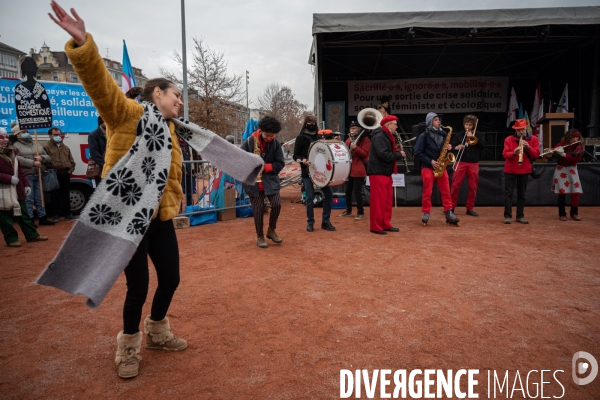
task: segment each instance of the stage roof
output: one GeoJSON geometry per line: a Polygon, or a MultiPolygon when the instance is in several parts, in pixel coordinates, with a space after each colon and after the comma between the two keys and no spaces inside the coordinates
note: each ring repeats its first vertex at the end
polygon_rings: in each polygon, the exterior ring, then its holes
{"type": "Polygon", "coordinates": [[[589,6],[585,7],[536,8],[480,10],[436,11],[373,13],[348,13],[314,14],[312,34],[325,33],[390,30],[413,27],[432,28],[463,28],[467,27],[484,28],[493,28],[548,25],[579,25],[600,24],[600,7],[589,6]]]}

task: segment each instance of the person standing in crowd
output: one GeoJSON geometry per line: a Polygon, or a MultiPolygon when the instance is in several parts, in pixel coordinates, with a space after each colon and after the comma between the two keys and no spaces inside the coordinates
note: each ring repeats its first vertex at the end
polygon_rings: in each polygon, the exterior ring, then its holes
{"type": "Polygon", "coordinates": [[[123,308],[123,330],[117,334],[117,351],[115,360],[120,378],[131,378],[138,375],[142,334],[139,328],[149,283],[148,255],[154,266],[158,283],[149,314],[145,319],[146,349],[178,351],[186,349],[188,345],[186,341],[173,335],[166,315],[180,280],[180,267],[178,244],[172,219],[178,214],[182,196],[182,157],[177,135],[209,154],[215,154],[215,159],[242,180],[253,181],[262,167],[262,160],[233,147],[213,133],[177,117],[183,106],[180,90],[174,83],[164,78],[148,80],[140,97],[141,104],[125,96],[107,69],[91,34],[86,32],[84,22],[72,8],[73,18],[53,0],[50,18],[73,37],[65,46],[65,51],[83,86],[106,123],[108,135],[104,169],[105,177],[73,231],[98,233],[98,237],[94,238],[96,251],[123,245],[104,260],[86,259],[77,273],[71,273],[73,266],[60,263],[75,263],[81,238],[70,234],[53,263],[40,277],[36,283],[58,287],[69,292],[70,287],[81,284],[81,278],[86,286],[78,286],[89,298],[88,304],[98,306],[113,281],[106,278],[118,272],[124,262],[127,292],[123,308]],[[89,281],[89,276],[94,276],[99,283],[89,281]]]}
{"type": "Polygon", "coordinates": [[[454,173],[452,178],[451,195],[453,213],[457,205],[459,193],[465,176],[467,176],[468,190],[468,194],[466,204],[466,214],[477,217],[478,215],[474,210],[474,205],[478,186],[479,176],[479,160],[481,151],[484,149],[484,139],[480,132],[474,132],[478,118],[473,115],[466,115],[463,119],[464,130],[458,133],[451,138],[451,144],[455,151],[462,151],[462,156],[454,173]],[[473,140],[477,143],[473,145],[468,145],[468,140],[473,140]]]}
{"type": "MultiPolygon", "coordinates": [[[[300,134],[296,137],[293,159],[299,163],[301,167],[301,173],[303,185],[306,193],[307,231],[313,233],[315,220],[314,215],[314,202],[315,190],[309,174],[309,164],[308,155],[310,146],[312,142],[319,140],[319,135],[317,135],[317,121],[315,116],[310,115],[305,118],[300,134]]],[[[336,231],[335,227],[330,223],[333,195],[332,187],[326,186],[321,189],[324,197],[323,202],[323,208],[321,228],[330,231],[336,231]]]]}
{"type": "Polygon", "coordinates": [[[25,172],[31,187],[31,193],[27,196],[26,201],[28,213],[33,221],[33,206],[35,205],[40,225],[54,225],[54,222],[48,220],[45,207],[42,204],[42,194],[40,191],[40,186],[39,169],[43,173],[47,167],[51,166],[51,158],[46,153],[42,145],[38,143],[36,152],[36,145],[28,131],[20,129],[19,124],[13,123],[10,128],[17,139],[13,146],[18,152],[17,156],[20,164],[25,172]]]}
{"type": "Polygon", "coordinates": [[[263,221],[265,205],[265,197],[269,200],[270,208],[269,226],[266,237],[276,243],[281,243],[282,239],[276,233],[276,227],[281,208],[280,190],[281,188],[279,174],[285,165],[281,144],[275,136],[281,131],[281,124],[277,119],[270,116],[266,116],[259,120],[258,129],[242,144],[241,149],[259,155],[264,161],[265,166],[259,181],[252,185],[244,184],[244,190],[250,198],[254,220],[258,247],[263,248],[268,247],[264,234],[263,221]]]}
{"type": "Polygon", "coordinates": [[[551,190],[558,195],[558,204],[559,218],[562,222],[567,220],[566,211],[566,196],[570,193],[571,201],[570,218],[576,221],[581,221],[578,211],[579,197],[583,192],[577,168],[577,164],[582,158],[584,154],[584,146],[582,142],[581,134],[578,130],[573,128],[568,130],[558,144],[554,147],[554,151],[546,157],[557,160],[558,164],[554,173],[551,190]]]}
{"type": "MultiPolygon", "coordinates": [[[[448,223],[456,225],[460,220],[453,214],[448,175],[445,169],[441,177],[436,178],[433,170],[439,168],[438,159],[445,145],[448,133],[441,128],[441,121],[439,117],[436,113],[431,112],[426,115],[426,129],[418,138],[414,150],[414,156],[421,161],[421,175],[423,183],[422,204],[422,224],[427,225],[430,218],[432,204],[431,199],[434,182],[437,183],[439,191],[441,195],[446,220],[448,223]]],[[[446,150],[451,152],[452,146],[448,143],[446,150]]]]}
{"type": "MultiPolygon", "coordinates": [[[[98,115],[98,127],[88,135],[88,143],[90,154],[90,158],[103,170],[105,163],[105,157],[107,142],[106,129],[106,125],[102,117],[98,115]]],[[[100,183],[101,177],[94,178],[96,186],[100,183]]]]}
{"type": "Polygon", "coordinates": [[[381,103],[377,106],[377,110],[381,113],[382,117],[384,118],[390,115],[391,115],[389,104],[390,97],[386,96],[381,96],[381,103]]]}
{"type": "Polygon", "coordinates": [[[510,224],[512,217],[512,204],[515,185],[517,189],[517,205],[516,222],[526,224],[530,223],[524,217],[524,208],[526,201],[526,192],[529,175],[532,171],[532,161],[538,158],[540,154],[538,137],[527,133],[527,123],[525,119],[517,119],[514,123],[513,127],[515,134],[505,138],[503,152],[502,154],[505,159],[504,171],[505,181],[505,197],[504,224],[510,224]]]}
{"type": "Polygon", "coordinates": [[[70,201],[70,176],[75,168],[75,163],[70,148],[63,142],[62,133],[59,128],[50,128],[49,132],[50,140],[44,143],[43,147],[46,152],[51,158],[51,167],[56,170],[58,180],[59,184],[59,188],[50,192],[52,207],[54,214],[53,222],[59,222],[59,215],[63,215],[66,220],[73,220],[76,218],[71,214],[70,201]]]}
{"type": "Polygon", "coordinates": [[[17,199],[21,209],[21,216],[13,216],[13,210],[0,210],[0,228],[7,246],[12,247],[21,247],[22,245],[18,240],[18,234],[14,227],[14,219],[18,222],[27,242],[47,241],[48,237],[39,234],[30,218],[25,201],[26,196],[30,194],[31,190],[30,183],[23,169],[18,164],[18,176],[15,176],[14,171],[15,156],[18,153],[9,142],[7,133],[4,128],[0,128],[0,183],[15,185],[17,195],[17,199]]]}
{"type": "Polygon", "coordinates": [[[352,160],[350,175],[346,185],[346,189],[345,193],[346,199],[346,210],[339,217],[352,216],[352,198],[353,192],[357,205],[357,215],[354,220],[360,220],[364,219],[363,193],[363,189],[367,172],[367,168],[371,143],[369,136],[365,133],[358,137],[362,128],[358,122],[352,122],[350,126],[350,136],[346,141],[346,146],[350,149],[352,160]]]}
{"type": "Polygon", "coordinates": [[[372,132],[367,172],[370,182],[370,231],[377,234],[385,235],[388,231],[393,232],[398,232],[400,228],[392,227],[391,223],[392,215],[392,191],[393,187],[392,174],[398,174],[397,161],[401,160],[406,156],[405,152],[401,150],[401,145],[396,143],[395,134],[398,124],[398,118],[394,116],[386,116],[380,122],[380,126],[372,132]]]}

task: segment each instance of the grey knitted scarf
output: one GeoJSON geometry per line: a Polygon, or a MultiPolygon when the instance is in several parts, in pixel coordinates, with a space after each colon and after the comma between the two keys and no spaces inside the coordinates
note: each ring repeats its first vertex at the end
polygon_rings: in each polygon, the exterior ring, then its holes
{"type": "MultiPolygon", "coordinates": [[[[136,138],[128,153],[121,158],[99,184],[56,257],[37,280],[38,284],[52,286],[74,295],[81,294],[88,298],[87,305],[93,308],[98,307],[131,259],[158,209],[160,200],[166,186],[171,162],[172,143],[168,123],[153,103],[143,102],[144,112],[137,126],[136,138]]],[[[182,119],[173,119],[177,135],[198,152],[201,156],[236,179],[253,185],[264,162],[259,156],[244,151],[232,145],[212,132],[182,119]]]]}

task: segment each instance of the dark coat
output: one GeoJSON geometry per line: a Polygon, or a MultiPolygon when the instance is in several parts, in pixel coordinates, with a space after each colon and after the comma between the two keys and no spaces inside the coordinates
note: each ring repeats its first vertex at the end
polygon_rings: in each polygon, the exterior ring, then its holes
{"type": "MultiPolygon", "coordinates": [[[[262,171],[262,182],[265,194],[268,195],[274,194],[280,191],[281,187],[279,174],[285,165],[281,143],[275,138],[270,142],[266,143],[264,155],[260,155],[265,164],[265,169],[270,163],[272,170],[269,172],[262,171]]],[[[244,184],[243,187],[249,197],[259,197],[259,186],[257,182],[253,185],[244,184]]],[[[241,149],[254,154],[254,142],[255,138],[253,133],[242,145],[241,149]]]]}
{"type": "Polygon", "coordinates": [[[107,140],[102,131],[99,127],[97,129],[91,132],[88,136],[88,142],[90,153],[90,158],[103,168],[105,163],[105,158],[106,146],[107,140]]]}
{"type": "Polygon", "coordinates": [[[313,142],[319,140],[319,136],[316,132],[312,136],[305,132],[301,132],[296,138],[294,145],[294,150],[293,159],[300,163],[301,169],[301,177],[309,177],[309,169],[307,165],[302,164],[302,159],[308,159],[308,155],[310,146],[313,142]]]}
{"type": "Polygon", "coordinates": [[[398,161],[403,159],[401,152],[395,152],[387,132],[380,126],[371,133],[371,144],[369,156],[369,161],[367,169],[367,175],[378,175],[391,176],[394,171],[394,164],[398,161]]]}
{"type": "MultiPolygon", "coordinates": [[[[467,146],[464,151],[462,155],[461,162],[477,163],[479,161],[481,153],[484,149],[484,140],[483,136],[480,132],[476,132],[475,135],[478,140],[477,144],[473,146],[467,146]]],[[[463,144],[463,141],[466,135],[464,130],[453,135],[450,142],[454,150],[457,145],[463,144]]],[[[455,151],[455,155],[459,152],[455,151]]]]}
{"type": "MultiPolygon", "coordinates": [[[[11,177],[14,176],[14,167],[11,163],[7,158],[8,157],[14,160],[14,156],[10,155],[0,155],[0,183],[9,184],[11,183],[11,177]]],[[[16,185],[17,197],[19,201],[24,201],[26,198],[24,188],[31,186],[24,171],[21,167],[19,162],[18,173],[19,183],[16,185]]],[[[13,150],[15,154],[19,151],[13,150]]]]}
{"type": "Polygon", "coordinates": [[[441,152],[448,133],[442,130],[438,130],[427,128],[418,138],[414,148],[414,157],[421,161],[421,167],[426,168],[433,169],[431,163],[432,159],[437,161],[441,152]]]}

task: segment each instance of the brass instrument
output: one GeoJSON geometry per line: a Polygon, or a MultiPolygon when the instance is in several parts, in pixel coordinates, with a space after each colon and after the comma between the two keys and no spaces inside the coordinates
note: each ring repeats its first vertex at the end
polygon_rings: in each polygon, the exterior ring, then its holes
{"type": "Polygon", "coordinates": [[[456,161],[453,166],[453,171],[456,171],[459,165],[465,150],[465,147],[470,146],[476,145],[478,143],[478,139],[475,136],[476,131],[478,122],[478,118],[475,123],[475,126],[473,131],[473,135],[472,137],[468,137],[466,131],[461,144],[464,146],[461,150],[459,150],[456,156],[456,161]]]}
{"type": "Polygon", "coordinates": [[[380,127],[380,122],[383,118],[383,116],[378,110],[371,108],[365,108],[358,113],[357,119],[358,123],[365,129],[371,130],[380,127]]]}
{"type": "Polygon", "coordinates": [[[439,166],[433,170],[435,178],[441,177],[446,169],[449,162],[455,162],[456,159],[453,153],[447,151],[447,147],[450,143],[451,138],[453,130],[451,126],[441,126],[441,128],[448,129],[449,131],[445,142],[443,146],[439,156],[437,160],[439,166]]]}
{"type": "MultiPolygon", "coordinates": [[[[260,158],[261,154],[259,142],[259,137],[253,137],[254,145],[254,154],[258,155],[260,158]]],[[[260,173],[259,173],[256,181],[257,183],[262,182],[262,169],[260,173]]],[[[258,135],[260,136],[260,132],[258,135]]]]}
{"type": "Polygon", "coordinates": [[[579,140],[572,143],[562,146],[558,147],[554,149],[544,149],[544,153],[540,154],[540,157],[553,153],[559,149],[564,149],[570,146],[581,142],[581,140],[579,140]]]}
{"type": "Polygon", "coordinates": [[[523,160],[524,146],[524,138],[523,140],[524,135],[520,136],[518,148],[519,150],[518,161],[518,165],[522,165],[523,160]]]}

